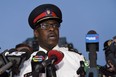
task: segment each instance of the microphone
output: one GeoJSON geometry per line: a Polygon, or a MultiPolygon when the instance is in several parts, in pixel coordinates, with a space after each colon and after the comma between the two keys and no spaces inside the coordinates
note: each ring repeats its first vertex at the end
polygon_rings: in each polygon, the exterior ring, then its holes
{"type": "Polygon", "coordinates": [[[45,67],[49,65],[50,64],[55,64],[56,65],[57,64],[63,59],[64,55],[62,52],[55,50],[50,50],[48,53],[48,59],[42,62],[42,65],[45,67]]]}
{"type": "MultiPolygon", "coordinates": [[[[9,50],[7,49],[1,53],[0,53],[0,68],[2,68],[2,69],[8,69],[6,67],[3,67],[6,63],[8,67],[11,63],[8,63],[7,59],[6,59],[6,57],[5,57],[8,53],[11,53],[14,50],[14,48],[11,49],[9,50]],[[8,63],[8,64],[7,63],[8,63]]],[[[9,76],[9,71],[3,70],[4,72],[0,74],[0,75],[2,77],[2,76],[5,76],[6,77],[6,76],[9,76]]]]}
{"type": "MultiPolygon", "coordinates": [[[[52,50],[48,52],[48,60],[45,61],[46,65],[45,63],[46,69],[46,77],[56,77],[56,71],[55,64],[57,64],[63,59],[64,55],[62,52],[56,50],[52,50]]],[[[43,63],[43,65],[44,65],[44,64],[43,63]]]]}
{"type": "MultiPolygon", "coordinates": [[[[5,56],[8,62],[7,64],[0,68],[0,74],[4,73],[5,71],[11,68],[16,67],[18,67],[13,69],[17,69],[18,68],[19,69],[25,60],[27,60],[30,56],[28,55],[32,55],[28,52],[24,51],[19,52],[21,51],[17,51],[14,49],[13,51],[12,49],[12,53],[10,49],[9,54],[8,52],[5,56]]],[[[18,70],[14,70],[14,72],[13,70],[14,74],[20,73],[16,71],[18,70]]],[[[26,49],[25,48],[25,50],[26,50],[26,49]]],[[[28,51],[28,50],[27,49],[27,51],[28,51]]]]}
{"type": "Polygon", "coordinates": [[[46,77],[56,77],[56,69],[54,64],[51,64],[47,66],[46,69],[46,77]]]}
{"type": "Polygon", "coordinates": [[[2,55],[1,53],[0,55],[0,67],[1,67],[6,64],[2,55]]]}
{"type": "Polygon", "coordinates": [[[96,63],[97,57],[96,51],[100,50],[99,49],[99,35],[93,30],[91,30],[87,33],[86,38],[86,51],[89,52],[90,66],[91,67],[96,67],[96,63]]]}
{"type": "Polygon", "coordinates": [[[8,64],[8,62],[5,56],[8,52],[9,54],[9,50],[7,49],[1,53],[0,54],[0,67],[4,66],[7,62],[8,64]]]}
{"type": "Polygon", "coordinates": [[[98,77],[98,70],[96,69],[97,63],[96,65],[97,55],[96,51],[100,50],[99,49],[99,35],[95,32],[97,31],[91,30],[87,33],[86,38],[86,51],[89,52],[90,68],[87,70],[86,77],[98,77]]]}
{"type": "Polygon", "coordinates": [[[95,33],[97,32],[93,30],[91,30],[87,33],[86,38],[86,51],[90,51],[91,49],[90,44],[95,44],[95,51],[99,51],[99,34],[95,33]]]}
{"type": "Polygon", "coordinates": [[[80,77],[85,77],[85,73],[86,75],[84,68],[85,66],[83,61],[80,61],[80,68],[75,72],[79,75],[80,73],[80,77]]]}
{"type": "Polygon", "coordinates": [[[35,77],[39,77],[40,75],[40,73],[44,73],[45,71],[45,69],[41,63],[45,60],[46,56],[45,52],[41,51],[40,51],[34,56],[33,57],[31,62],[32,68],[32,76],[35,77]]]}

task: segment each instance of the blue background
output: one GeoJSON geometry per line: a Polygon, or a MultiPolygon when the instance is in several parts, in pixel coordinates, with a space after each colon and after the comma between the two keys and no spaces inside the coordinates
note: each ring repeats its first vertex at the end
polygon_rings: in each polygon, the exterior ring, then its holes
{"type": "Polygon", "coordinates": [[[0,0],[0,41],[0,45],[1,49],[0,52],[4,51],[5,49],[9,49],[15,47],[15,45],[20,43],[26,39],[30,37],[33,37],[33,30],[29,27],[28,22],[28,17],[31,11],[37,6],[44,3],[51,3],[55,4],[59,7],[61,8],[63,15],[63,23],[61,24],[60,33],[61,37],[66,37],[68,42],[71,43],[73,43],[74,47],[77,48],[88,60],[88,52],[86,52],[85,35],[86,37],[87,32],[91,30],[95,30],[99,35],[99,52],[97,52],[97,56],[98,56],[97,60],[97,64],[104,65],[105,63],[105,61],[103,49],[103,44],[106,40],[111,39],[112,39],[112,37],[116,35],[116,0],[64,0],[66,1],[60,0],[0,0]]]}

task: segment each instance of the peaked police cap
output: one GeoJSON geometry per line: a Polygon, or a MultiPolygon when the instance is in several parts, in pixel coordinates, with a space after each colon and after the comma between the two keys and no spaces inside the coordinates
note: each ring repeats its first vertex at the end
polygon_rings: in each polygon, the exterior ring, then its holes
{"type": "Polygon", "coordinates": [[[28,21],[31,28],[34,29],[36,28],[37,24],[45,20],[52,19],[53,19],[59,22],[60,24],[62,21],[62,13],[60,9],[55,5],[51,4],[43,4],[38,6],[34,9],[33,9],[29,16],[28,21]]]}

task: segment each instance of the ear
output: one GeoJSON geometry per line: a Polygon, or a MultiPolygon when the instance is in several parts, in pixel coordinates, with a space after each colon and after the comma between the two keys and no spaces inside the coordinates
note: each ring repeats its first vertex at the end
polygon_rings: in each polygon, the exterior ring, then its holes
{"type": "Polygon", "coordinates": [[[34,30],[34,37],[38,38],[39,36],[39,34],[37,30],[34,30]]]}

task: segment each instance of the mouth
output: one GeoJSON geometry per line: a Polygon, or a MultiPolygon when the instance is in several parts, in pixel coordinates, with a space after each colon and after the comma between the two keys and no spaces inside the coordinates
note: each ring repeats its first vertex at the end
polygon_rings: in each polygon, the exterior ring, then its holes
{"type": "Polygon", "coordinates": [[[50,33],[48,37],[51,41],[52,40],[56,39],[56,35],[52,33],[50,33]]]}

